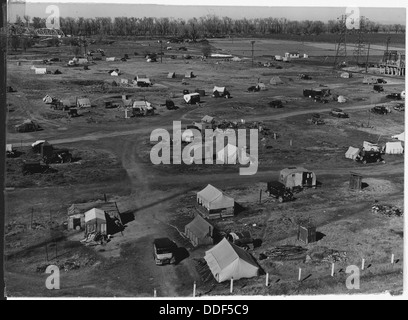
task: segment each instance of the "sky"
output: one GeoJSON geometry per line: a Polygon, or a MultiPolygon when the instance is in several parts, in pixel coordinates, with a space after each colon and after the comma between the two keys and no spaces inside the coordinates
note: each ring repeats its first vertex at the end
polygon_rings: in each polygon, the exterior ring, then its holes
{"type": "MultiPolygon", "coordinates": [[[[352,7],[359,6],[362,15],[373,21],[381,23],[396,23],[405,24],[406,18],[406,1],[389,0],[385,2],[376,1],[356,0],[331,1],[329,5],[327,1],[313,0],[306,2],[291,0],[282,1],[260,0],[243,1],[239,0],[208,0],[204,1],[184,0],[89,0],[26,0],[26,6],[13,4],[9,6],[9,17],[12,22],[16,14],[23,15],[46,17],[45,8],[51,4],[59,6],[61,16],[84,17],[120,16],[149,17],[168,17],[188,19],[192,17],[198,17],[213,14],[221,17],[226,16],[233,18],[258,18],[274,17],[279,18],[283,17],[292,20],[320,20],[324,21],[335,19],[343,14],[347,6],[352,7]]],[[[16,0],[10,0],[9,4],[14,2],[16,0]]]]}

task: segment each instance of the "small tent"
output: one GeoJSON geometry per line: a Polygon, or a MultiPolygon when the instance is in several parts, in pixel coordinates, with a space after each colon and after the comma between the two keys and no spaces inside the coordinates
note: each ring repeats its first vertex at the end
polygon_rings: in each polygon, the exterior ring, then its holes
{"type": "Polygon", "coordinates": [[[265,91],[267,89],[265,84],[263,83],[258,83],[257,85],[260,90],[265,91]]]}
{"type": "Polygon", "coordinates": [[[338,102],[341,103],[346,103],[347,101],[345,97],[343,96],[339,96],[338,98],[338,102]]]}
{"type": "Polygon", "coordinates": [[[213,235],[214,227],[206,220],[197,214],[193,221],[185,226],[185,233],[186,237],[190,240],[194,247],[197,247],[201,245],[209,245],[213,244],[213,235]]]}
{"type": "Polygon", "coordinates": [[[220,97],[224,96],[226,93],[227,92],[226,87],[220,87],[214,86],[213,91],[213,96],[220,97]]]}
{"type": "Polygon", "coordinates": [[[392,136],[392,138],[397,139],[397,140],[405,142],[405,132],[401,133],[402,134],[392,136]]]}
{"type": "Polygon", "coordinates": [[[185,78],[193,78],[196,76],[192,73],[194,72],[189,71],[185,73],[185,78]]]}
{"type": "Polygon", "coordinates": [[[45,74],[47,73],[47,69],[45,68],[35,68],[35,74],[45,74]]]}
{"type": "Polygon", "coordinates": [[[206,218],[221,218],[231,216],[233,216],[235,203],[234,199],[223,194],[223,192],[209,184],[206,188],[197,193],[197,202],[201,207],[205,209],[206,218]]]}
{"type": "Polygon", "coordinates": [[[78,99],[77,100],[77,107],[80,108],[90,108],[92,106],[89,98],[80,98],[78,99]]]}
{"type": "Polygon", "coordinates": [[[201,119],[201,122],[206,123],[213,124],[215,121],[213,117],[206,115],[201,119]]]}
{"type": "Polygon", "coordinates": [[[346,153],[345,152],[345,157],[348,159],[356,160],[360,152],[360,149],[356,148],[350,146],[346,153]]]}
{"type": "Polygon", "coordinates": [[[211,249],[206,252],[204,258],[216,281],[220,283],[231,279],[238,280],[242,278],[251,278],[259,275],[259,267],[253,257],[246,251],[231,243],[225,238],[211,249]]]}
{"type": "Polygon", "coordinates": [[[121,74],[120,70],[117,69],[110,72],[111,77],[112,76],[119,76],[121,74]]]}
{"type": "Polygon", "coordinates": [[[33,132],[38,130],[39,128],[39,127],[36,123],[31,120],[27,119],[22,123],[18,125],[15,126],[15,130],[18,132],[33,132]]]}
{"type": "Polygon", "coordinates": [[[47,104],[50,104],[56,99],[47,94],[43,99],[43,102],[47,104]]]}
{"type": "Polygon", "coordinates": [[[154,115],[154,109],[150,103],[146,101],[134,101],[132,107],[134,111],[134,113],[141,115],[154,115]]]}
{"type": "Polygon", "coordinates": [[[399,142],[387,142],[385,148],[385,153],[388,154],[402,154],[404,153],[404,149],[402,145],[401,141],[397,141],[399,142]]]}
{"type": "Polygon", "coordinates": [[[352,73],[348,72],[345,72],[341,73],[340,77],[343,78],[347,79],[352,77],[352,73]]]}
{"type": "Polygon", "coordinates": [[[6,152],[13,152],[13,148],[12,144],[6,144],[6,152]]]}
{"type": "Polygon", "coordinates": [[[283,83],[283,82],[279,76],[275,76],[271,78],[270,83],[272,85],[284,84],[283,83]]]}
{"type": "Polygon", "coordinates": [[[316,187],[316,177],[315,173],[302,167],[290,167],[280,171],[279,181],[285,185],[286,187],[291,189],[299,187],[301,188],[306,187],[316,187]]]}
{"type": "Polygon", "coordinates": [[[114,62],[115,61],[115,57],[107,57],[106,60],[108,62],[114,62]]]}
{"type": "Polygon", "coordinates": [[[363,83],[366,84],[377,84],[378,82],[378,78],[376,77],[370,76],[366,76],[365,78],[364,76],[363,83]]]}
{"type": "Polygon", "coordinates": [[[106,235],[107,231],[107,225],[105,211],[104,211],[100,209],[94,208],[84,213],[85,215],[84,219],[85,223],[85,234],[87,235],[91,233],[99,232],[106,235]]]}
{"type": "Polygon", "coordinates": [[[62,99],[61,102],[63,106],[71,108],[72,107],[76,107],[77,105],[77,99],[73,97],[69,97],[71,98],[62,99]]]}
{"type": "Polygon", "coordinates": [[[187,104],[194,104],[198,102],[200,102],[200,94],[198,93],[190,93],[192,94],[187,94],[183,96],[184,99],[187,104]]]}
{"type": "Polygon", "coordinates": [[[88,59],[86,58],[79,58],[77,62],[79,64],[83,64],[81,65],[86,64],[88,63],[88,59]]]}
{"type": "Polygon", "coordinates": [[[175,72],[169,72],[167,76],[167,78],[176,78],[176,76],[175,72]]]}

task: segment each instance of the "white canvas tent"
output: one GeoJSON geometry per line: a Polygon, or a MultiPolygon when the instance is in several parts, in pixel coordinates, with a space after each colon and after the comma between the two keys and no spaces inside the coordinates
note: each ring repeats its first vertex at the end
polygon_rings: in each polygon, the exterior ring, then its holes
{"type": "Polygon", "coordinates": [[[345,97],[343,96],[339,96],[338,98],[338,102],[341,103],[346,103],[347,101],[345,97]]]}
{"type": "Polygon", "coordinates": [[[85,219],[84,217],[85,223],[85,232],[87,236],[90,233],[99,232],[103,234],[107,234],[107,227],[106,220],[105,211],[102,210],[97,208],[94,208],[84,213],[85,219]]]}
{"type": "Polygon", "coordinates": [[[233,214],[235,202],[234,199],[223,194],[223,192],[209,184],[206,188],[197,193],[197,203],[203,207],[209,212],[213,211],[216,213],[221,213],[222,216],[224,214],[219,211],[227,210],[226,214],[231,213],[233,214]]]}
{"type": "Polygon", "coordinates": [[[49,95],[48,94],[43,98],[43,102],[48,104],[52,103],[54,99],[49,95]]]}
{"type": "Polygon", "coordinates": [[[198,214],[190,223],[185,226],[185,234],[190,241],[193,245],[195,247],[202,245],[209,245],[213,244],[213,237],[212,239],[214,227],[207,221],[198,214]]]}
{"type": "Polygon", "coordinates": [[[275,76],[271,78],[270,83],[270,84],[274,85],[283,84],[283,82],[279,76],[275,76]]]}
{"type": "Polygon", "coordinates": [[[77,100],[77,107],[80,108],[90,108],[92,106],[89,98],[80,98],[78,99],[77,100]]]}
{"type": "Polygon", "coordinates": [[[392,138],[397,139],[397,140],[405,142],[405,132],[402,133],[397,135],[392,136],[392,138]]]}
{"type": "Polygon", "coordinates": [[[115,61],[115,57],[107,57],[106,60],[107,62],[111,62],[115,61]]]}
{"type": "Polygon", "coordinates": [[[356,159],[360,152],[360,149],[359,148],[355,148],[350,146],[346,153],[345,152],[345,157],[349,159],[356,160],[356,159]]]}
{"type": "Polygon", "coordinates": [[[47,69],[45,68],[35,68],[35,74],[45,74],[47,73],[47,69]]]}
{"type": "Polygon", "coordinates": [[[6,152],[12,152],[13,151],[13,147],[12,144],[6,144],[6,152]]]}
{"type": "Polygon", "coordinates": [[[402,145],[401,141],[397,141],[399,142],[388,142],[386,143],[385,152],[387,154],[402,154],[404,153],[404,149],[402,145]]]}
{"type": "Polygon", "coordinates": [[[195,101],[200,101],[200,94],[198,93],[190,93],[192,94],[187,94],[183,96],[184,99],[186,103],[193,103],[195,101]]]}
{"type": "Polygon", "coordinates": [[[259,268],[258,266],[250,254],[242,249],[231,243],[225,238],[211,249],[206,251],[204,259],[205,259],[215,279],[219,282],[227,281],[231,279],[238,280],[242,278],[250,278],[258,276],[259,272],[259,268]]]}
{"type": "Polygon", "coordinates": [[[235,62],[239,62],[243,60],[242,59],[238,57],[233,57],[231,60],[235,62]]]}

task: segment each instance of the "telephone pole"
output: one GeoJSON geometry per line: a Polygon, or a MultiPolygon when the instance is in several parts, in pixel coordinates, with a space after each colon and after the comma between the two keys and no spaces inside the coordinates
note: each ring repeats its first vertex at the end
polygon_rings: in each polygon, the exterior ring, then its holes
{"type": "Polygon", "coordinates": [[[338,67],[339,60],[341,59],[345,60],[347,57],[347,51],[346,38],[347,30],[346,21],[347,17],[346,15],[342,15],[342,16],[338,18],[339,22],[339,29],[340,29],[337,43],[335,60],[334,63],[334,69],[337,69],[338,67]]]}
{"type": "Polygon", "coordinates": [[[254,65],[254,46],[255,40],[253,40],[251,41],[252,49],[252,68],[254,65]]]}

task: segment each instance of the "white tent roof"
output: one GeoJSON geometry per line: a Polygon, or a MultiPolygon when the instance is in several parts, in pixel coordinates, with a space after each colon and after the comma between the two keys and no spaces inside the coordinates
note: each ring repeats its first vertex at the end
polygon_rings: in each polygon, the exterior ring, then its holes
{"type": "Polygon", "coordinates": [[[376,144],[373,144],[369,142],[365,141],[363,143],[363,149],[367,151],[371,151],[372,150],[377,151],[381,148],[376,144]]]}
{"type": "Polygon", "coordinates": [[[89,222],[89,221],[98,219],[101,220],[106,221],[105,214],[106,213],[102,210],[97,208],[94,208],[86,212],[85,213],[85,223],[89,222]]]}
{"type": "Polygon", "coordinates": [[[12,144],[6,144],[6,151],[10,152],[14,151],[13,150],[12,144]]]}
{"type": "Polygon", "coordinates": [[[211,249],[206,251],[204,259],[205,259],[213,275],[218,282],[222,282],[231,279],[238,280],[242,278],[251,278],[258,275],[259,268],[250,254],[233,244],[229,243],[227,239],[224,239],[211,249]]]}
{"type": "Polygon", "coordinates": [[[359,154],[360,150],[359,148],[355,148],[350,146],[346,153],[345,152],[345,157],[349,159],[353,159],[354,160],[358,154],[359,154]]]}
{"type": "Polygon", "coordinates": [[[133,107],[134,108],[138,108],[144,110],[148,110],[152,109],[151,103],[150,103],[147,101],[135,101],[134,100],[132,108],[133,107]]]}
{"type": "Polygon", "coordinates": [[[189,230],[195,235],[199,238],[204,238],[209,235],[211,236],[213,231],[214,227],[202,217],[198,214],[190,223],[185,226],[186,227],[184,228],[189,230]]]}
{"type": "Polygon", "coordinates": [[[187,103],[191,101],[191,97],[196,96],[200,96],[200,94],[198,93],[190,93],[192,94],[188,94],[184,95],[184,99],[187,103]]]}
{"type": "Polygon", "coordinates": [[[201,191],[197,193],[197,199],[200,199],[202,201],[202,205],[209,210],[214,210],[234,207],[234,199],[224,195],[221,191],[209,184],[208,186],[201,191]]]}
{"type": "Polygon", "coordinates": [[[401,141],[397,141],[399,142],[387,142],[386,144],[385,153],[388,154],[402,154],[404,151],[404,149],[402,145],[401,141]]]}
{"type": "Polygon", "coordinates": [[[226,89],[226,87],[220,87],[214,86],[213,91],[213,93],[216,91],[220,93],[224,93],[226,89]]]}
{"type": "Polygon", "coordinates": [[[402,134],[392,136],[392,138],[397,139],[401,141],[405,142],[405,132],[401,133],[402,134]]]}

